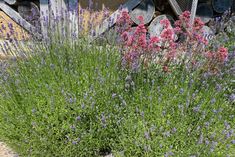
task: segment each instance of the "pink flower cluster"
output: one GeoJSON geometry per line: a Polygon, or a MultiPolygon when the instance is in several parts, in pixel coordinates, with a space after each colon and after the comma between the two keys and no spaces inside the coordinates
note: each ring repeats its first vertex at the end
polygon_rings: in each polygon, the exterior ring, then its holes
{"type": "Polygon", "coordinates": [[[183,14],[179,16],[179,21],[178,19],[175,23],[175,33],[180,34],[182,34],[188,38],[189,42],[194,43],[194,42],[198,43],[198,42],[202,43],[206,45],[208,44],[208,41],[204,38],[203,37],[203,33],[202,29],[204,25],[200,18],[195,18],[193,25],[191,26],[189,22],[190,20],[190,12],[188,11],[184,11],[183,14]]]}
{"type": "Polygon", "coordinates": [[[223,47],[221,47],[215,52],[209,51],[206,53],[206,57],[210,60],[214,62],[214,63],[217,62],[222,63],[226,61],[224,60],[226,60],[228,56],[228,52],[227,48],[223,47]]]}
{"type": "Polygon", "coordinates": [[[180,60],[185,61],[184,57],[186,53],[190,52],[190,58],[186,59],[186,61],[191,61],[192,65],[196,65],[198,61],[197,58],[204,57],[210,58],[210,60],[216,60],[219,62],[224,62],[227,57],[228,53],[226,48],[222,47],[216,53],[210,52],[206,53],[205,49],[205,45],[209,42],[203,37],[203,33],[202,29],[204,25],[200,18],[196,18],[193,24],[194,25],[190,25],[190,12],[186,11],[181,15],[179,16],[179,20],[175,21],[174,28],[172,27],[170,22],[168,19],[164,19],[160,22],[164,28],[160,35],[161,36],[157,36],[151,37],[147,40],[147,30],[144,24],[144,20],[142,16],[139,17],[140,23],[137,27],[133,28],[132,25],[133,23],[127,11],[122,11],[117,23],[118,28],[118,32],[121,38],[122,54],[122,62],[124,66],[128,68],[135,69],[139,65],[143,65],[148,68],[148,65],[153,63],[161,65],[164,72],[170,72],[169,66],[173,64],[175,60],[180,60]],[[184,41],[179,42],[174,40],[177,35],[180,36],[184,35],[184,41]],[[155,59],[158,58],[158,60],[155,59]]]}
{"type": "Polygon", "coordinates": [[[118,33],[122,34],[122,33],[126,31],[130,31],[131,27],[131,26],[133,23],[131,20],[131,16],[130,18],[129,14],[127,10],[122,10],[121,13],[121,15],[119,16],[117,21],[116,24],[118,28],[118,33]]]}
{"type": "Polygon", "coordinates": [[[158,51],[160,48],[158,44],[160,40],[158,37],[153,37],[148,40],[147,39],[147,30],[144,24],[144,20],[142,16],[139,16],[140,23],[135,29],[131,28],[132,21],[131,23],[130,18],[130,16],[124,11],[118,21],[118,25],[120,26],[124,26],[124,28],[120,29],[119,30],[123,45],[123,62],[126,66],[130,68],[135,68],[138,64],[142,64],[140,58],[144,56],[145,56],[145,59],[151,57],[151,53],[154,52],[158,51]],[[122,18],[125,17],[125,20],[122,18]]]}

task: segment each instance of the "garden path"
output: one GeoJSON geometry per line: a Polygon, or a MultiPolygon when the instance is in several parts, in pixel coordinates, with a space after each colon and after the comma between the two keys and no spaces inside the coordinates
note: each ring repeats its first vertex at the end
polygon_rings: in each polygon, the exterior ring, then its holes
{"type": "Polygon", "coordinates": [[[2,142],[0,142],[0,157],[18,157],[18,155],[11,150],[7,145],[2,142]]]}

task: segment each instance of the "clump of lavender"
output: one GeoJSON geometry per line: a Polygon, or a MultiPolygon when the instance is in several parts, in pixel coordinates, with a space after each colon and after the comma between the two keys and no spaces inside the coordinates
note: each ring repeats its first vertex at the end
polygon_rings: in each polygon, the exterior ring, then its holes
{"type": "MultiPolygon", "coordinates": [[[[22,156],[72,156],[99,156],[103,154],[110,154],[127,156],[224,156],[232,154],[234,142],[234,125],[233,90],[231,72],[234,68],[225,69],[221,68],[219,72],[214,74],[210,71],[203,72],[195,68],[191,71],[187,71],[175,62],[175,66],[167,66],[170,64],[150,64],[151,56],[154,51],[142,51],[149,48],[159,51],[159,38],[152,38],[149,43],[144,41],[146,31],[145,26],[141,24],[136,31],[137,41],[129,41],[132,46],[139,44],[140,47],[130,47],[136,50],[141,47],[140,51],[125,51],[122,55],[118,49],[110,47],[99,47],[94,43],[89,43],[83,38],[67,38],[63,35],[54,36],[43,41],[41,46],[31,45],[33,50],[38,53],[22,60],[15,59],[12,66],[7,68],[3,64],[0,74],[0,126],[0,138],[13,143],[18,149],[22,156]],[[120,65],[120,60],[125,58],[125,65],[130,67],[132,71],[124,70],[120,65]],[[132,64],[136,58],[142,60],[143,68],[137,64],[132,64]],[[155,73],[156,69],[161,69],[160,73],[155,73]],[[140,57],[148,58],[145,61],[140,57]]],[[[171,30],[166,29],[162,35],[166,43],[168,42],[175,48],[171,30]]],[[[232,56],[226,56],[226,49],[220,49],[216,59],[225,59],[224,66],[231,65],[226,59],[232,56]]],[[[168,58],[174,58],[174,51],[169,51],[168,58]]],[[[194,28],[199,29],[202,25],[198,20],[194,28]]],[[[187,21],[189,12],[180,17],[187,21]]],[[[55,17],[57,23],[62,22],[59,17],[55,17]]],[[[168,27],[169,21],[161,21],[168,27]]],[[[188,40],[194,41],[191,36],[188,40]]],[[[128,36],[123,34],[124,39],[128,36]]],[[[65,32],[66,28],[60,31],[65,32]]]]}

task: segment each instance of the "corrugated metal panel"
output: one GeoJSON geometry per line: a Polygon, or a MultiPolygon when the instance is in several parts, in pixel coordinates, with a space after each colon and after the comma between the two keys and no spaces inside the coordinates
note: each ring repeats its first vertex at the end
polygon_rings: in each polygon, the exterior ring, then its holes
{"type": "Polygon", "coordinates": [[[233,0],[232,12],[235,13],[235,0],[233,0]]]}
{"type": "Polygon", "coordinates": [[[191,9],[192,4],[192,0],[176,0],[178,3],[182,11],[186,11],[186,10],[190,11],[191,9]]]}
{"type": "Polygon", "coordinates": [[[80,0],[79,2],[82,8],[88,8],[89,6],[93,9],[98,11],[103,9],[104,7],[108,8],[113,11],[115,11],[119,6],[127,1],[128,0],[80,0]]]}

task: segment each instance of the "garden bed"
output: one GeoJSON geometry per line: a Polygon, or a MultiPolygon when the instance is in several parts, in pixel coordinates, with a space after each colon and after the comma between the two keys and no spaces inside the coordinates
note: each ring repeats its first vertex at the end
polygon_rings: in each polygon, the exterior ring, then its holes
{"type": "MultiPolygon", "coordinates": [[[[33,52],[22,60],[15,59],[8,62],[11,67],[1,66],[0,84],[0,138],[13,148],[20,156],[103,156],[111,154],[115,156],[218,156],[233,155],[235,150],[234,131],[234,103],[235,99],[234,92],[234,39],[234,33],[226,34],[227,40],[219,37],[207,46],[205,41],[194,40],[192,36],[196,34],[199,40],[202,24],[198,20],[195,29],[199,32],[193,33],[187,32],[186,40],[181,44],[176,43],[172,37],[173,30],[167,27],[160,39],[154,38],[147,39],[145,26],[140,24],[132,34],[126,29],[120,34],[122,40],[119,47],[109,46],[104,42],[101,49],[96,43],[90,44],[82,37],[72,43],[62,37],[32,48],[33,52]],[[167,54],[174,51],[180,56],[183,49],[187,58],[179,57],[176,60],[167,54]],[[160,47],[159,42],[166,43],[170,43],[160,47]],[[186,55],[190,52],[196,55],[186,55]],[[189,46],[194,49],[190,51],[189,46]]],[[[162,21],[164,25],[168,26],[169,21],[162,21]]]]}

